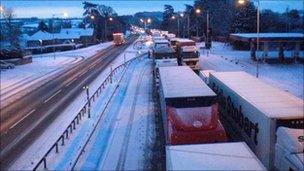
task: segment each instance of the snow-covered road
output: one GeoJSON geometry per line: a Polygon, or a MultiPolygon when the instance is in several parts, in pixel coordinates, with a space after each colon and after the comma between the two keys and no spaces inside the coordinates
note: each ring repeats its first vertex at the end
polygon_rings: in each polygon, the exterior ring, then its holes
{"type": "Polygon", "coordinates": [[[112,42],[108,42],[80,49],[62,52],[56,52],[55,57],[53,53],[49,53],[36,55],[33,55],[32,62],[28,64],[17,66],[13,69],[7,70],[1,70],[0,80],[1,104],[2,107],[12,102],[16,99],[23,94],[19,94],[16,98],[9,98],[18,93],[23,91],[25,94],[33,90],[51,79],[62,72],[69,67],[73,66],[79,62],[84,59],[92,56],[100,51],[105,49],[113,44],[112,42]]]}
{"type": "Polygon", "coordinates": [[[77,165],[76,169],[87,170],[142,170],[151,168],[150,162],[153,156],[152,153],[153,145],[155,142],[155,113],[154,104],[152,96],[152,61],[148,59],[143,59],[142,61],[136,62],[130,66],[118,89],[114,98],[106,112],[106,114],[99,126],[94,136],[91,140],[85,152],[80,161],[77,165]]]}
{"type": "MultiPolygon", "coordinates": [[[[87,101],[86,100],[86,94],[84,90],[53,122],[49,125],[41,136],[35,140],[35,142],[25,150],[15,162],[10,166],[9,170],[31,170],[43,156],[47,151],[56,141],[64,131],[81,109],[87,101]]],[[[135,57],[138,51],[132,48],[134,47],[131,45],[109,65],[104,70],[93,82],[89,85],[91,93],[96,91],[97,89],[106,78],[109,74],[111,70],[111,66],[114,68],[122,64],[125,60],[127,61],[135,57]]],[[[109,84],[106,85],[107,91],[103,91],[103,94],[99,97],[104,101],[102,102],[96,101],[92,107],[105,102],[109,97],[114,86],[115,85],[109,84]]],[[[60,166],[60,164],[55,162],[61,159],[58,155],[54,155],[55,160],[52,161],[52,158],[48,160],[48,165],[54,169],[60,166]]],[[[64,145],[60,151],[61,155],[63,155],[63,148],[67,152],[69,149],[64,145]]],[[[73,134],[76,138],[78,136],[82,137],[81,132],[73,134]]],[[[70,165],[66,162],[61,169],[70,165]]],[[[85,129],[89,129],[85,125],[81,125],[85,129]]],[[[92,126],[92,122],[89,122],[86,124],[92,126]]],[[[74,150],[78,147],[80,146],[75,146],[74,150]]],[[[103,106],[99,105],[99,109],[103,106]]],[[[100,111],[96,111],[98,115],[100,111]]],[[[64,161],[68,161],[70,159],[64,160],[64,161]]],[[[87,53],[92,53],[91,51],[87,53]]],[[[80,130],[75,130],[77,132],[80,130]]],[[[91,130],[87,131],[90,132],[91,130]]],[[[69,138],[72,139],[72,137],[69,138]]]]}
{"type": "MultiPolygon", "coordinates": [[[[250,59],[250,51],[238,51],[232,50],[230,46],[224,44],[219,42],[213,42],[213,47],[210,52],[208,57],[206,51],[200,50],[201,54],[199,63],[202,69],[210,69],[218,71],[244,71],[252,75],[256,76],[256,62],[250,59]]],[[[273,64],[259,63],[259,78],[267,83],[284,90],[287,91],[296,96],[303,99],[304,89],[303,87],[304,83],[304,68],[303,64],[273,64]]],[[[202,43],[197,46],[204,46],[202,43]]]]}

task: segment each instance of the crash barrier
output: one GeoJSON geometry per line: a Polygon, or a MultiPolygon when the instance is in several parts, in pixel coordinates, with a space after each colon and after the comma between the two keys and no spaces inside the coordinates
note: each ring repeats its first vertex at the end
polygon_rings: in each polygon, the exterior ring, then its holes
{"type": "MultiPolygon", "coordinates": [[[[133,62],[135,59],[139,59],[147,54],[148,53],[141,53],[143,54],[138,53],[136,57],[124,62],[115,68],[113,70],[112,68],[110,73],[102,83],[92,95],[85,104],[74,118],[56,141],[44,155],[38,162],[33,169],[34,171],[37,170],[42,164],[44,169],[47,169],[47,156],[55,149],[55,153],[59,153],[59,146],[63,146],[65,145],[65,141],[69,138],[69,135],[78,127],[75,125],[79,125],[81,120],[85,119],[85,117],[90,118],[90,105],[92,101],[95,102],[95,101],[101,94],[103,89],[105,89],[106,85],[111,84],[112,82],[112,77],[120,70],[127,67],[129,63],[133,62]]],[[[87,145],[88,141],[92,135],[96,128],[97,124],[95,124],[94,128],[85,144],[83,148],[87,145]]],[[[101,114],[97,122],[98,123],[100,120],[102,115],[101,114]]],[[[110,98],[107,103],[105,107],[106,108],[111,98],[110,98]]],[[[81,154],[77,157],[76,161],[78,161],[79,158],[81,154]]],[[[115,92],[116,91],[114,91],[111,96],[112,97],[115,92]]],[[[74,167],[76,163],[75,161],[74,167]]]]}

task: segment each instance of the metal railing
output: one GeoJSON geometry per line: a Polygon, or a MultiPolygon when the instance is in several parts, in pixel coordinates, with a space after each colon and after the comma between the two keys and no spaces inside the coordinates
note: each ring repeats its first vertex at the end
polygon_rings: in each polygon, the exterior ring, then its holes
{"type": "MultiPolygon", "coordinates": [[[[65,144],[65,140],[69,138],[69,134],[72,134],[73,130],[77,129],[76,128],[76,124],[79,125],[81,120],[84,119],[86,113],[87,115],[89,108],[89,100],[85,104],[74,118],[61,135],[56,141],[44,155],[39,161],[33,169],[34,171],[38,169],[38,168],[42,163],[44,169],[47,169],[47,156],[55,149],[55,153],[59,153],[59,145],[64,146],[65,144]]],[[[89,99],[91,101],[95,102],[96,98],[98,98],[100,94],[101,94],[103,89],[105,89],[106,85],[112,83],[112,78],[120,69],[125,68],[128,64],[132,62],[136,59],[146,55],[146,53],[143,53],[127,61],[114,68],[102,83],[93,94],[89,99]]],[[[116,93],[114,91],[112,94],[116,93]]]]}

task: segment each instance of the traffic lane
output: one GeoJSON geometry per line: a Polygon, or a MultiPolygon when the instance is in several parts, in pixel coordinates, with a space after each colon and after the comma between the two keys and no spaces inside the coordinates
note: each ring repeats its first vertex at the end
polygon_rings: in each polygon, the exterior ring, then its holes
{"type": "MultiPolygon", "coordinates": [[[[34,139],[42,132],[38,130],[43,130],[48,124],[50,122],[58,116],[58,115],[68,104],[68,102],[72,100],[82,91],[82,87],[95,79],[95,78],[104,68],[109,63],[121,53],[118,51],[114,51],[116,52],[111,53],[112,58],[107,58],[107,61],[100,60],[99,65],[95,65],[94,68],[88,69],[95,73],[90,77],[83,83],[78,82],[82,80],[74,81],[69,86],[65,86],[66,88],[58,93],[47,101],[47,103],[56,103],[52,110],[49,109],[48,104],[43,105],[38,109],[37,109],[31,113],[31,117],[26,118],[17,125],[16,125],[15,129],[11,131],[9,135],[20,135],[20,131],[23,131],[22,135],[27,135],[28,139],[20,136],[11,141],[9,141],[10,137],[6,135],[6,138],[11,144],[11,148],[23,138],[23,140],[14,151],[14,153],[9,153],[13,156],[22,152],[22,149],[26,148],[26,145],[34,140],[34,139]],[[71,87],[79,86],[77,89],[73,89],[75,93],[70,93],[69,97],[68,99],[66,95],[71,87]],[[37,119],[42,113],[49,110],[49,114],[45,114],[44,118],[37,119]],[[25,125],[33,125],[26,132],[24,131],[28,126],[25,125]],[[63,103],[62,99],[66,99],[63,103]]],[[[3,161],[3,163],[6,163],[15,157],[5,157],[6,161],[3,161]]],[[[87,74],[91,75],[91,72],[81,76],[87,79],[87,74]]],[[[121,49],[123,50],[129,45],[126,45],[121,49]]]]}
{"type": "MultiPolygon", "coordinates": [[[[0,119],[1,119],[0,132],[3,132],[3,128],[5,120],[11,117],[15,117],[15,121],[19,119],[32,110],[36,104],[32,102],[27,105],[28,106],[23,106],[23,101],[30,101],[28,100],[30,99],[25,97],[28,96],[32,93],[37,93],[41,87],[46,85],[53,81],[54,80],[50,80],[35,90],[27,93],[27,94],[23,96],[10,105],[9,105],[5,107],[1,106],[0,119]],[[23,115],[21,116],[15,113],[23,113],[23,115]]],[[[110,46],[110,47],[98,53],[90,58],[86,59],[86,60],[76,64],[71,67],[67,68],[65,73],[64,71],[62,75],[59,75],[59,77],[64,77],[69,74],[71,75],[69,76],[73,75],[72,72],[77,72],[78,69],[79,71],[79,67],[84,67],[89,64],[93,61],[98,60],[99,57],[103,55],[110,50],[115,46],[110,46]]],[[[20,97],[20,94],[15,95],[20,97]]],[[[21,92],[24,93],[24,92],[25,91],[21,92]]],[[[27,91],[29,90],[24,90],[27,91]]]]}
{"type": "MultiPolygon", "coordinates": [[[[91,65],[96,65],[96,63],[104,59],[99,57],[101,56],[96,56],[97,60],[92,63],[93,64],[88,65],[87,64],[85,68],[78,68],[73,72],[68,75],[64,76],[52,81],[48,86],[43,87],[39,91],[31,93],[28,97],[30,99],[22,101],[23,103],[18,104],[22,107],[27,107],[29,111],[27,114],[23,115],[19,114],[19,115],[15,114],[14,116],[19,116],[17,121],[13,122],[14,120],[9,122],[5,122],[1,124],[2,130],[2,134],[6,135],[12,131],[17,125],[22,123],[23,121],[27,119],[27,117],[35,112],[38,113],[38,108],[39,108],[43,107],[45,103],[52,99],[53,97],[61,92],[65,92],[65,93],[69,90],[64,89],[64,91],[62,91],[61,87],[66,87],[65,80],[69,80],[66,78],[73,77],[77,79],[80,79],[91,70],[91,68],[90,70],[91,65]],[[32,103],[31,107],[29,107],[28,102],[32,102],[32,101],[37,103],[32,103]],[[46,96],[44,98],[40,98],[44,96],[42,95],[46,96]]],[[[12,143],[10,142],[14,140],[5,136],[5,137],[6,138],[1,138],[2,148],[3,144],[12,143]]],[[[18,132],[23,130],[21,129],[17,130],[18,130],[18,132]]],[[[112,49],[115,50],[117,49],[112,49]]]]}

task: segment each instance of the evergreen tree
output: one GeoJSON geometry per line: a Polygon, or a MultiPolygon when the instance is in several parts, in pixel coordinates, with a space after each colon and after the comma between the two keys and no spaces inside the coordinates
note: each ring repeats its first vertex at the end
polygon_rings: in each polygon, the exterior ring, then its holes
{"type": "Polygon", "coordinates": [[[38,26],[38,30],[40,30],[44,32],[47,32],[48,31],[48,27],[44,21],[40,21],[38,26]]]}
{"type": "Polygon", "coordinates": [[[245,4],[237,6],[235,13],[231,31],[234,33],[249,33],[256,32],[256,31],[257,11],[253,3],[254,2],[246,1],[245,4]]]}
{"type": "Polygon", "coordinates": [[[174,15],[174,10],[173,6],[169,5],[164,5],[163,19],[162,26],[163,30],[173,31],[171,30],[173,30],[171,17],[174,15]]]}

